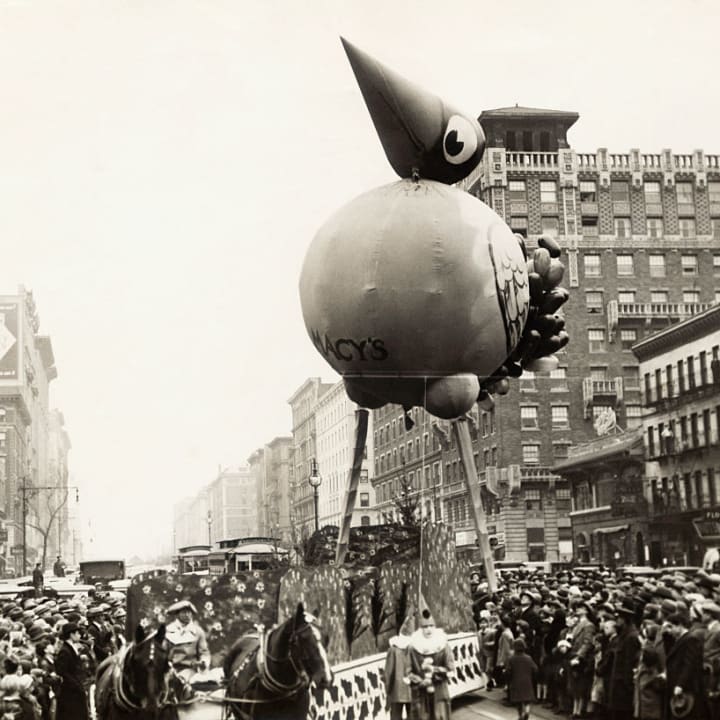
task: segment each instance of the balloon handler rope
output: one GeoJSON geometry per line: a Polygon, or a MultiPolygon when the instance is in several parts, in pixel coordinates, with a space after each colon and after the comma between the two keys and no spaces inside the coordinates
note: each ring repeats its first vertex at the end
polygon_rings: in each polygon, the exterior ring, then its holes
{"type": "Polygon", "coordinates": [[[348,547],[352,517],[355,506],[357,493],[361,472],[367,437],[369,410],[362,408],[357,408],[355,412],[356,423],[355,430],[355,445],[352,464],[343,503],[344,511],[339,532],[335,561],[335,566],[340,567],[344,562],[348,547]]]}
{"type": "Polygon", "coordinates": [[[472,444],[467,419],[463,417],[452,421],[452,428],[459,447],[464,471],[465,480],[472,506],[473,518],[483,563],[485,568],[489,592],[494,593],[497,589],[497,582],[492,553],[489,542],[486,517],[481,495],[477,471],[472,450],[472,444]]]}

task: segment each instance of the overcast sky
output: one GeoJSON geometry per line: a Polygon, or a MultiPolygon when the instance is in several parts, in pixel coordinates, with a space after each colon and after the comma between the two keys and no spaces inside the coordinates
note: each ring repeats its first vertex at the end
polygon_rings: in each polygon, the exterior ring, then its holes
{"type": "Polygon", "coordinates": [[[308,375],[335,378],[304,333],[297,288],[302,258],[315,231],[334,210],[363,191],[394,180],[339,41],[340,34],[410,79],[470,113],[514,104],[577,111],[582,116],[569,135],[574,148],[589,153],[598,148],[720,152],[717,38],[720,4],[713,1],[469,2],[204,0],[106,1],[0,0],[0,292],[14,292],[19,283],[34,291],[43,333],[51,335],[60,377],[52,383],[51,405],[63,410],[72,442],[71,469],[81,492],[88,552],[153,554],[171,541],[171,505],[214,479],[218,465],[240,465],[259,446],[292,430],[288,398],[308,375]]]}

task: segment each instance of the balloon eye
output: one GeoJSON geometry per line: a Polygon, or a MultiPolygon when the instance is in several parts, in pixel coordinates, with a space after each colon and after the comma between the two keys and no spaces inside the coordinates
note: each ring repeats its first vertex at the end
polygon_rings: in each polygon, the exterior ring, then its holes
{"type": "Polygon", "coordinates": [[[445,159],[450,163],[454,165],[459,165],[470,159],[476,151],[478,146],[478,141],[476,131],[473,125],[465,118],[459,115],[452,115],[448,122],[443,141],[443,151],[445,159]]]}

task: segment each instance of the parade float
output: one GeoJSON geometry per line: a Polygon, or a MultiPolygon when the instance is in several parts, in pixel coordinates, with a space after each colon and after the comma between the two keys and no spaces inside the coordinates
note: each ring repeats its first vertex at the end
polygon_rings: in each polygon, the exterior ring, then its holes
{"type": "Polygon", "coordinates": [[[336,678],[332,687],[314,692],[309,715],[316,718],[381,718],[386,712],[381,669],[389,641],[424,600],[449,636],[457,667],[450,681],[451,696],[482,688],[483,677],[478,664],[468,567],[456,559],[454,536],[446,526],[422,521],[418,525],[350,528],[367,436],[368,412],[392,402],[404,409],[406,426],[411,427],[410,409],[421,406],[430,416],[449,422],[460,452],[476,535],[490,591],[497,586],[466,414],[477,404],[487,410],[525,369],[540,371],[558,366],[554,354],[569,341],[559,310],[569,294],[559,286],[563,273],[559,246],[551,239],[541,239],[531,256],[522,237],[515,235],[500,216],[474,196],[455,186],[479,166],[485,143],[480,123],[406,80],[348,42],[342,42],[388,160],[400,179],[351,200],[321,226],[306,253],[299,284],[303,317],[312,343],[332,368],[342,376],[349,399],[357,404],[355,437],[340,526],[318,531],[301,565],[227,575],[150,574],[135,578],[128,594],[128,626],[162,623],[167,607],[181,598],[193,601],[207,634],[214,665],[219,665],[233,641],[260,626],[270,627],[291,618],[299,601],[318,618],[336,678]]]}

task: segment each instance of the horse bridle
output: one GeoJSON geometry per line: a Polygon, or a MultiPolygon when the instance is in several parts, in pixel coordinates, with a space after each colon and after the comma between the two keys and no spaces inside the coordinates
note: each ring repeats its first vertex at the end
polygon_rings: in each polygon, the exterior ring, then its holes
{"type": "Polygon", "coordinates": [[[299,632],[293,627],[288,643],[288,656],[284,658],[276,658],[271,655],[267,646],[267,641],[271,633],[267,634],[261,629],[260,634],[260,644],[257,654],[257,663],[261,683],[270,691],[284,693],[291,696],[304,687],[308,687],[310,683],[310,678],[302,665],[298,666],[293,650],[298,648],[298,638],[299,632]],[[269,660],[278,665],[282,665],[289,662],[297,678],[296,682],[292,684],[287,684],[280,681],[272,675],[265,660],[269,660]]]}
{"type": "MultiPolygon", "coordinates": [[[[139,647],[149,641],[154,639],[156,633],[153,633],[139,643],[132,643],[122,648],[114,665],[112,679],[114,693],[120,708],[126,712],[133,711],[143,711],[147,710],[131,699],[123,687],[124,673],[126,663],[130,655],[131,650],[139,647]]],[[[172,669],[170,665],[164,675],[164,688],[158,699],[157,710],[161,709],[167,702],[169,694],[169,689],[168,678],[172,669]]],[[[154,660],[155,646],[154,642],[150,645],[149,654],[149,660],[154,660]]]]}

